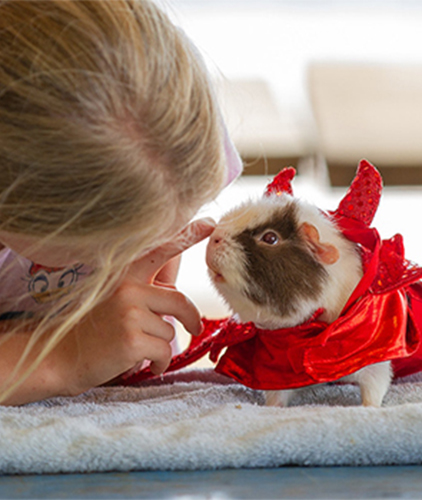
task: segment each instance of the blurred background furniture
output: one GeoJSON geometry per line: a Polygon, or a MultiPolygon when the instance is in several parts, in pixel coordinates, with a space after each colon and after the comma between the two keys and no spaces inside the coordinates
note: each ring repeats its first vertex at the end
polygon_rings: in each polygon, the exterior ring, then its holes
{"type": "Polygon", "coordinates": [[[309,66],[308,75],[310,97],[317,126],[317,147],[328,166],[330,180],[332,185],[348,185],[354,174],[358,161],[362,158],[367,158],[381,170],[386,185],[408,184],[422,184],[422,65],[400,65],[348,63],[334,63],[314,63],[309,66]]]}
{"type": "Polygon", "coordinates": [[[283,166],[292,164],[306,175],[316,169],[329,168],[325,179],[335,185],[344,185],[348,183],[359,159],[364,157],[381,167],[387,185],[422,183],[420,129],[422,101],[422,0],[365,0],[246,0],[171,0],[176,7],[170,12],[199,48],[215,80],[220,82],[221,105],[229,125],[229,130],[246,163],[245,174],[273,174],[283,166]]]}
{"type": "Polygon", "coordinates": [[[247,80],[220,80],[217,85],[219,98],[230,133],[245,163],[245,175],[273,175],[287,165],[296,166],[300,173],[311,158],[315,166],[328,168],[329,182],[334,186],[344,186],[350,183],[360,159],[367,158],[381,170],[386,185],[407,185],[422,184],[422,64],[401,65],[349,62],[314,62],[309,64],[307,74],[309,101],[314,122],[308,124],[308,129],[313,131],[314,137],[306,145],[294,129],[290,128],[277,99],[268,81],[263,79],[247,80]]]}

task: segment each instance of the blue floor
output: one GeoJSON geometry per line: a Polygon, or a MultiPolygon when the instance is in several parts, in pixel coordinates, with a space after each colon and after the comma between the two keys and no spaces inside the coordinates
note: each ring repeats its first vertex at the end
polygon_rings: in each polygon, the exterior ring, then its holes
{"type": "Polygon", "coordinates": [[[253,469],[193,472],[142,472],[124,473],[24,476],[0,476],[0,498],[21,499],[66,499],[177,499],[190,500],[197,499],[218,500],[241,499],[358,499],[376,498],[402,499],[422,499],[422,467],[410,466],[406,467],[350,467],[314,468],[290,467],[275,469],[253,469]]]}

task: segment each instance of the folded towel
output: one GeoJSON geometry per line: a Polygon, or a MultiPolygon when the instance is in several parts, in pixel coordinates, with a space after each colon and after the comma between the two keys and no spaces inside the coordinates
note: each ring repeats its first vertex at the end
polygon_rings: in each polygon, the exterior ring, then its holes
{"type": "Polygon", "coordinates": [[[263,395],[216,374],[210,369],[184,371],[153,380],[141,387],[109,387],[97,388],[75,398],[55,398],[18,407],[0,407],[0,472],[5,473],[44,473],[147,470],[188,470],[249,467],[277,467],[285,465],[306,465],[313,466],[346,465],[417,464],[422,463],[422,376],[404,379],[393,384],[386,397],[382,409],[361,407],[359,388],[349,384],[335,384],[314,387],[297,392],[289,408],[263,407],[263,395]]]}

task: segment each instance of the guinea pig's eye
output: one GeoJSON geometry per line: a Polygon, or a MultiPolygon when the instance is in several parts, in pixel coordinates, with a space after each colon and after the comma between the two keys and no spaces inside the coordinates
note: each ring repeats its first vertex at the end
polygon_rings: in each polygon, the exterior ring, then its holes
{"type": "Polygon", "coordinates": [[[279,241],[279,237],[277,233],[269,230],[270,231],[266,231],[260,236],[259,240],[268,245],[274,245],[278,243],[279,241]]]}

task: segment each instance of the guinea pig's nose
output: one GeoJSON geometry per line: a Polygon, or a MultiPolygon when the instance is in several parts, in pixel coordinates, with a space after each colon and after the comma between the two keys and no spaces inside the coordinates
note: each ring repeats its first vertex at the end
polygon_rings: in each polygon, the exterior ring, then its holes
{"type": "Polygon", "coordinates": [[[223,239],[221,234],[219,231],[215,231],[211,234],[210,239],[210,244],[214,246],[218,246],[221,242],[223,239]]]}

